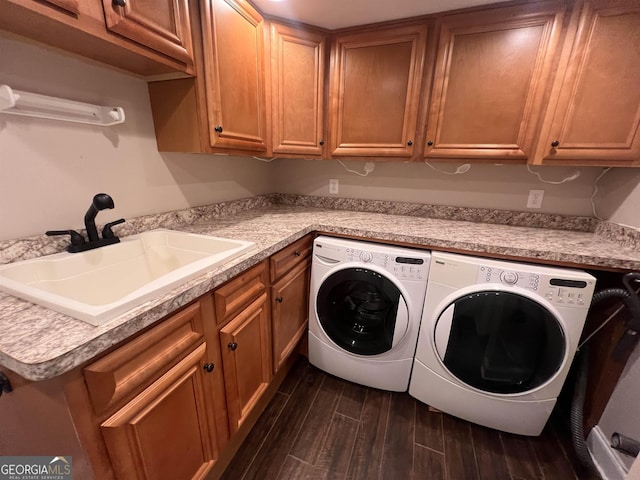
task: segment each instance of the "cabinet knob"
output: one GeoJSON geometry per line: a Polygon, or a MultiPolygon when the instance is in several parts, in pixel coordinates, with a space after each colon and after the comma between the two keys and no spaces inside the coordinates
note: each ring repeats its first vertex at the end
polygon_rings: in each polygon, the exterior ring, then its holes
{"type": "Polygon", "coordinates": [[[214,369],[214,364],[212,363],[208,363],[204,364],[203,368],[206,372],[211,373],[214,369]]]}
{"type": "Polygon", "coordinates": [[[301,255],[301,252],[299,251],[295,251],[294,254],[297,258],[298,257],[301,255]]]}
{"type": "Polygon", "coordinates": [[[324,144],[324,140],[321,140],[319,143],[320,146],[323,146],[324,144]]]}
{"type": "Polygon", "coordinates": [[[413,144],[412,140],[409,140],[407,143],[408,146],[412,146],[413,144]]]}
{"type": "Polygon", "coordinates": [[[222,133],[223,131],[223,127],[221,125],[217,125],[214,129],[217,133],[222,133]]]}
{"type": "Polygon", "coordinates": [[[428,140],[430,141],[427,141],[427,146],[433,146],[434,142],[432,140],[428,140]]]}
{"type": "Polygon", "coordinates": [[[555,147],[559,146],[559,143],[561,143],[557,140],[555,140],[551,142],[551,146],[555,148],[555,147]]]}
{"type": "Polygon", "coordinates": [[[112,3],[114,6],[125,7],[126,5],[127,0],[112,0],[112,3]]]}
{"type": "Polygon", "coordinates": [[[276,297],[275,299],[278,303],[282,303],[283,301],[283,297],[279,296],[280,297],[276,297]]]}
{"type": "Polygon", "coordinates": [[[0,373],[0,396],[4,393],[9,393],[13,391],[12,385],[11,385],[10,381],[4,373],[0,373]]]}
{"type": "Polygon", "coordinates": [[[237,344],[236,342],[232,342],[228,344],[228,349],[232,351],[236,350],[238,345],[237,344]]]}

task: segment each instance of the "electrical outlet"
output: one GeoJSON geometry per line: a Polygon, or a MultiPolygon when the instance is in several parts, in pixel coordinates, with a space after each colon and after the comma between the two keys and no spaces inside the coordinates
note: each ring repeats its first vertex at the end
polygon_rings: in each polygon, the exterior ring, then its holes
{"type": "Polygon", "coordinates": [[[527,208],[533,208],[538,209],[542,207],[542,203],[544,195],[544,190],[530,190],[527,203],[527,208]]]}
{"type": "Polygon", "coordinates": [[[329,194],[338,194],[339,192],[339,180],[337,179],[330,179],[329,182],[329,194]]]}

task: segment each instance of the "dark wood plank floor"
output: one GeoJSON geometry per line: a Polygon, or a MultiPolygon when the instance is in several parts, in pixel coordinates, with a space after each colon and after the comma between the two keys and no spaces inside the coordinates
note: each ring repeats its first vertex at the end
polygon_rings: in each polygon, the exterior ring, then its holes
{"type": "Polygon", "coordinates": [[[325,479],[374,480],[428,479],[433,480],[501,480],[564,480],[581,478],[565,432],[550,422],[540,437],[522,437],[485,428],[430,409],[405,393],[393,393],[359,386],[324,373],[301,358],[289,374],[224,474],[224,480],[256,479],[263,480],[325,479]]]}

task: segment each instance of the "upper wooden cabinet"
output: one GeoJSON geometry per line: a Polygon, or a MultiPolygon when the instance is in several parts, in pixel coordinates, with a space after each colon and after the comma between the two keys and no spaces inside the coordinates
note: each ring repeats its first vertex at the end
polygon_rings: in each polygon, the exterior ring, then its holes
{"type": "Polygon", "coordinates": [[[329,114],[331,129],[330,152],[332,156],[355,156],[410,157],[414,149],[419,103],[419,95],[422,79],[427,32],[426,24],[369,30],[360,33],[342,34],[334,37],[331,60],[330,107],[329,114]]]}
{"type": "Polygon", "coordinates": [[[0,0],[0,28],[11,32],[139,74],[148,76],[170,74],[178,72],[194,74],[192,50],[191,29],[187,0],[127,0],[124,7],[114,6],[111,0],[0,0]]]}
{"type": "Polygon", "coordinates": [[[324,142],[324,85],[326,36],[315,32],[272,22],[270,26],[271,52],[271,74],[272,136],[273,154],[299,154],[322,156],[324,142]]]}
{"type": "Polygon", "coordinates": [[[502,161],[525,161],[532,155],[544,93],[549,81],[553,60],[557,47],[565,10],[559,3],[546,2],[535,4],[486,10],[465,14],[446,16],[439,20],[440,31],[436,64],[425,138],[425,158],[495,159],[502,161]]]}
{"type": "Polygon", "coordinates": [[[187,0],[164,0],[160,1],[138,0],[127,0],[123,6],[112,0],[103,0],[106,25],[109,30],[155,50],[185,64],[188,70],[193,70],[193,58],[190,21],[187,0]]]}
{"type": "Polygon", "coordinates": [[[204,50],[206,95],[210,142],[212,147],[232,148],[256,151],[263,151],[267,149],[267,132],[264,69],[263,20],[260,14],[247,3],[233,0],[213,0],[201,2],[204,50]]]}
{"type": "Polygon", "coordinates": [[[627,1],[605,0],[589,0],[574,15],[541,134],[536,157],[536,163],[554,164],[617,165],[640,165],[640,3],[636,0],[627,1]]]}

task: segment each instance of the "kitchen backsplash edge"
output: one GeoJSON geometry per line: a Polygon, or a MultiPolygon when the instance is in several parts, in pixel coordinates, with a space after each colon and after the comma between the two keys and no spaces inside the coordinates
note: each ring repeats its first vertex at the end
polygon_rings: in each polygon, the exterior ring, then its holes
{"type": "MultiPolygon", "coordinates": [[[[590,232],[626,247],[637,248],[640,244],[640,229],[605,221],[599,221],[595,218],[554,214],[435,205],[389,201],[273,193],[180,210],[147,215],[129,219],[115,231],[118,236],[124,237],[156,228],[171,228],[177,225],[208,221],[233,215],[238,212],[276,205],[299,206],[338,210],[367,212],[471,222],[586,232],[590,232]]],[[[11,240],[0,241],[0,264],[23,260],[56,253],[63,251],[69,240],[62,237],[48,237],[43,234],[11,240]]]]}

